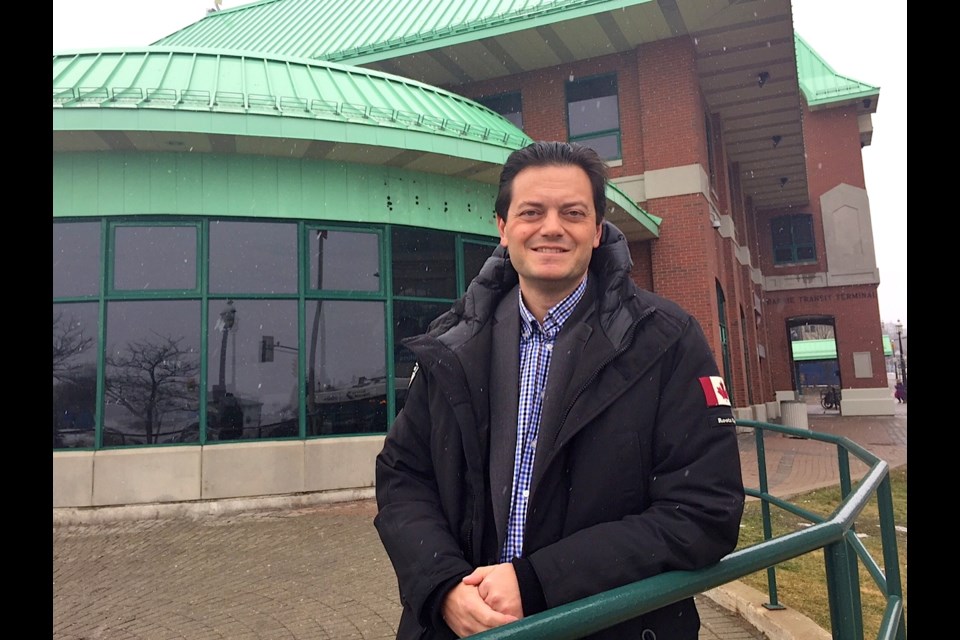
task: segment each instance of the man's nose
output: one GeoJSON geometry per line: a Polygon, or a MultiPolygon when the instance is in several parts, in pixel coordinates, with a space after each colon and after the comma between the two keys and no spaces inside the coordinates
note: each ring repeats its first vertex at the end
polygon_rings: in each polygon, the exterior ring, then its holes
{"type": "Polygon", "coordinates": [[[554,210],[548,210],[545,215],[539,232],[543,235],[561,235],[563,232],[563,227],[561,223],[561,218],[559,212],[554,210]]]}

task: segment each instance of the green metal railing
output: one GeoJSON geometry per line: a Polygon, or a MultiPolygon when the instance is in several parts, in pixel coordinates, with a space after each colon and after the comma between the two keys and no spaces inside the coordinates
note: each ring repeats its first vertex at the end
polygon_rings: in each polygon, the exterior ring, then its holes
{"type": "Polygon", "coordinates": [[[903,596],[888,464],[857,444],[843,437],[775,424],[739,419],[736,425],[755,429],[760,488],[745,488],[746,495],[761,499],[765,541],[731,553],[715,565],[702,570],[669,572],[570,603],[473,636],[477,640],[550,638],[554,640],[574,640],[764,569],[768,571],[769,608],[782,608],[777,602],[775,565],[823,549],[833,640],[863,640],[863,620],[857,559],[862,562],[886,601],[885,613],[879,626],[878,640],[906,640],[906,627],[903,609],[903,596]],[[766,431],[836,444],[842,502],[830,516],[824,517],[807,511],[769,493],[765,458],[764,435],[766,431]],[[857,537],[854,528],[856,518],[875,495],[878,509],[884,572],[857,537]],[[771,534],[769,505],[778,507],[815,523],[806,529],[776,537],[771,534]],[[866,464],[869,468],[855,487],[851,481],[850,453],[866,464]]]}

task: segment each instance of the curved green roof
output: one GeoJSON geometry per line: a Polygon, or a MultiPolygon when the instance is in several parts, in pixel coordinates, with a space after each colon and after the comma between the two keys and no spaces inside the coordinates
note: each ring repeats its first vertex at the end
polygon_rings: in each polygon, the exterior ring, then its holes
{"type": "MultiPolygon", "coordinates": [[[[391,148],[432,155],[445,169],[458,170],[450,158],[470,160],[474,165],[463,170],[476,177],[480,164],[492,183],[510,152],[533,141],[502,116],[466,98],[423,83],[375,71],[328,62],[272,56],[250,52],[168,47],[139,48],[57,53],[53,55],[53,134],[85,132],[171,132],[234,136],[260,140],[321,142],[333,145],[352,145],[376,163],[377,148],[391,148]]],[[[636,237],[656,237],[661,223],[611,184],[607,191],[611,218],[626,225],[623,231],[636,237]]],[[[107,136],[107,140],[116,150],[130,147],[129,136],[107,136]]],[[[65,142],[62,151],[98,148],[65,142]]]]}
{"type": "Polygon", "coordinates": [[[810,107],[820,106],[869,98],[875,103],[879,96],[879,87],[860,82],[836,73],[799,35],[795,34],[795,40],[799,85],[810,107]]]}
{"type": "Polygon", "coordinates": [[[530,138],[499,114],[460,96],[432,86],[370,70],[323,62],[233,51],[148,47],[144,48],[53,54],[53,103],[55,108],[116,107],[164,111],[173,122],[178,112],[235,113],[281,116],[374,125],[382,128],[429,132],[436,135],[469,140],[512,150],[531,142],[530,138]]]}

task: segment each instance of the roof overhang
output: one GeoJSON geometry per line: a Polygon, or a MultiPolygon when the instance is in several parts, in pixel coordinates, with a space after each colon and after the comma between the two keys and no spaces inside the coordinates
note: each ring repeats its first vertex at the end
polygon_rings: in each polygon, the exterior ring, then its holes
{"type": "Polygon", "coordinates": [[[802,138],[802,98],[798,83],[791,3],[787,0],[622,0],[586,3],[579,7],[473,29],[344,52],[328,57],[455,90],[455,86],[635,49],[646,43],[677,37],[689,37],[693,44],[702,93],[711,113],[720,116],[725,153],[738,169],[744,194],[758,208],[781,208],[808,204],[806,169],[802,138]]]}
{"type": "MultiPolygon", "coordinates": [[[[230,51],[150,47],[146,48],[65,53],[54,55],[53,146],[54,152],[109,151],[212,153],[260,155],[388,166],[496,185],[505,160],[512,151],[529,143],[530,139],[502,117],[473,102],[438,88],[369,70],[332,63],[230,51]],[[416,112],[394,106],[402,96],[404,105],[419,105],[416,112]],[[349,95],[349,101],[325,96],[349,95]]],[[[659,219],[650,215],[611,185],[608,190],[609,214],[629,239],[649,239],[659,235],[659,219]]]]}

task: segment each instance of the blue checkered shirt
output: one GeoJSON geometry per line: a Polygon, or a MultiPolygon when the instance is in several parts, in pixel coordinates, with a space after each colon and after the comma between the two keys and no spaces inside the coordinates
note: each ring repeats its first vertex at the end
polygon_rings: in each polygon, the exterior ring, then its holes
{"type": "Polygon", "coordinates": [[[501,555],[501,562],[508,562],[514,558],[522,555],[525,523],[542,407],[542,399],[546,384],[552,352],[559,331],[584,293],[587,281],[586,276],[578,287],[566,298],[548,311],[541,325],[524,304],[521,296],[519,301],[520,319],[520,366],[517,434],[510,513],[504,545],[501,555]]]}

